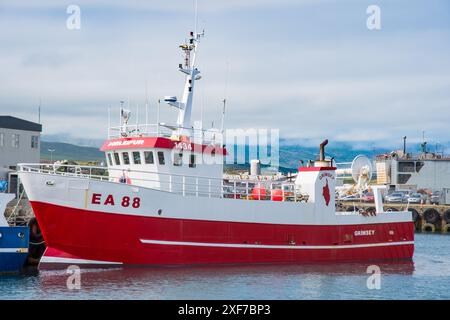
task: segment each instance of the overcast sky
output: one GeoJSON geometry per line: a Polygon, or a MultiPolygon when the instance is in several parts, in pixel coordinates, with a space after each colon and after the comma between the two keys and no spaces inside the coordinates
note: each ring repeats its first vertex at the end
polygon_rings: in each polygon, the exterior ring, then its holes
{"type": "MultiPolygon", "coordinates": [[[[194,100],[194,116],[198,117],[202,108],[204,122],[220,121],[221,101],[226,94],[227,102],[226,126],[230,128],[279,128],[281,137],[296,138],[299,144],[328,138],[335,141],[352,141],[359,145],[371,142],[378,144],[397,144],[405,134],[412,141],[420,141],[424,130],[429,141],[450,141],[450,0],[417,1],[311,0],[244,0],[199,0],[199,26],[206,34],[199,49],[198,66],[202,73],[194,100]],[[381,30],[368,30],[366,9],[371,3],[381,7],[381,30]]],[[[165,95],[181,95],[184,78],[176,69],[182,58],[178,45],[184,41],[194,24],[193,0],[113,1],[10,1],[0,0],[0,113],[37,121],[37,109],[41,98],[44,134],[69,134],[75,137],[102,139],[106,133],[108,106],[118,111],[120,99],[129,101],[135,116],[136,103],[140,105],[142,120],[147,82],[151,119],[155,121],[157,99],[165,95]],[[66,28],[67,8],[72,3],[81,7],[81,30],[70,30],[66,28]]],[[[162,118],[166,122],[176,122],[176,112],[164,105],[162,118]]]]}

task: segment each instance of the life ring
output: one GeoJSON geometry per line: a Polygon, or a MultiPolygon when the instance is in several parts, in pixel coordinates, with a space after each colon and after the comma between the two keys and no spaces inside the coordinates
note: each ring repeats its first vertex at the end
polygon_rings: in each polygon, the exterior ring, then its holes
{"type": "Polygon", "coordinates": [[[444,214],[444,219],[448,225],[449,223],[450,225],[450,209],[449,209],[445,211],[444,214]]]}
{"type": "Polygon", "coordinates": [[[417,222],[420,218],[420,216],[417,210],[412,208],[408,210],[412,213],[412,220],[413,222],[417,222]]]}
{"type": "Polygon", "coordinates": [[[43,240],[43,236],[40,229],[36,218],[33,218],[28,222],[28,226],[30,230],[30,241],[33,242],[42,242],[43,240]]]}
{"type": "Polygon", "coordinates": [[[424,214],[424,218],[427,223],[431,224],[435,224],[439,220],[440,216],[438,211],[432,208],[428,208],[430,209],[425,210],[424,214]]]}
{"type": "Polygon", "coordinates": [[[125,183],[129,185],[133,182],[132,181],[129,177],[129,176],[124,173],[123,174],[123,175],[118,178],[117,178],[116,182],[123,183],[125,183]]]}
{"type": "Polygon", "coordinates": [[[29,241],[29,248],[27,260],[27,265],[38,265],[39,262],[46,249],[45,241],[38,224],[36,218],[32,218],[28,223],[29,228],[30,232],[29,241]]]}

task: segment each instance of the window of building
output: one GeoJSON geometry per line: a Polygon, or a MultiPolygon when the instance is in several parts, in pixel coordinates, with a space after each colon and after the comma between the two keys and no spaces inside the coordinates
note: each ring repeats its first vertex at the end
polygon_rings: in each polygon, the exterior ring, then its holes
{"type": "Polygon", "coordinates": [[[144,154],[145,164],[154,164],[154,159],[153,152],[151,151],[145,151],[144,154]]]}
{"type": "Polygon", "coordinates": [[[38,141],[39,137],[37,136],[31,136],[31,148],[37,149],[38,147],[38,141]]]}
{"type": "Polygon", "coordinates": [[[123,152],[122,154],[124,165],[128,165],[130,164],[130,160],[129,153],[127,152],[123,152]]]}
{"type": "Polygon", "coordinates": [[[176,166],[182,166],[183,157],[183,153],[176,153],[174,154],[173,165],[176,166]]]}
{"type": "Polygon", "coordinates": [[[137,151],[132,153],[133,155],[133,163],[136,164],[141,164],[141,159],[140,152],[137,151]]]}
{"type": "Polygon", "coordinates": [[[411,176],[411,174],[398,174],[398,176],[397,180],[398,184],[405,184],[407,183],[411,176]]]}
{"type": "Polygon", "coordinates": [[[120,165],[120,158],[118,153],[114,153],[115,166],[116,165],[120,165]]]}
{"type": "Polygon", "coordinates": [[[107,155],[108,165],[111,166],[113,165],[111,153],[107,153],[107,155]]]}
{"type": "Polygon", "coordinates": [[[160,165],[164,165],[165,163],[164,152],[160,151],[158,151],[158,161],[160,165]]]}
{"type": "Polygon", "coordinates": [[[17,134],[12,134],[12,147],[15,148],[19,148],[19,135],[17,134]]]}
{"type": "Polygon", "coordinates": [[[398,171],[401,172],[414,172],[415,170],[415,163],[412,161],[403,161],[398,163],[398,171]]]}
{"type": "Polygon", "coordinates": [[[416,171],[418,174],[424,165],[424,162],[420,161],[416,162],[416,171]]]}
{"type": "Polygon", "coordinates": [[[189,163],[189,167],[191,168],[195,168],[196,166],[196,156],[193,154],[190,155],[189,163]]]}
{"type": "Polygon", "coordinates": [[[4,147],[4,134],[2,133],[0,133],[0,147],[4,147]]]}

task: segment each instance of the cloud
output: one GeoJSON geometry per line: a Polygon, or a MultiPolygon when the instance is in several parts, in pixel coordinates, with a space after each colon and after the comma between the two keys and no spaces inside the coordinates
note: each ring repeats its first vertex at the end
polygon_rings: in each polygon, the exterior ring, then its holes
{"type": "MultiPolygon", "coordinates": [[[[446,141],[450,114],[450,44],[446,40],[450,35],[447,4],[440,1],[428,6],[401,1],[396,3],[381,1],[383,29],[373,33],[365,28],[365,6],[358,1],[200,1],[199,25],[207,30],[199,52],[199,67],[204,78],[198,82],[194,116],[200,117],[200,109],[205,123],[220,122],[221,99],[227,95],[227,127],[258,127],[279,128],[282,137],[315,142],[325,137],[340,141],[375,141],[385,143],[403,136],[419,137],[424,129],[431,139],[446,141]],[[410,10],[406,16],[403,10],[405,3],[410,10]]],[[[139,103],[142,112],[146,88],[150,99],[151,119],[155,122],[156,100],[165,95],[181,95],[184,77],[175,70],[182,57],[176,46],[184,40],[193,22],[192,1],[78,1],[82,11],[82,30],[70,31],[65,28],[66,8],[70,1],[39,1],[8,1],[0,6],[0,40],[2,44],[0,55],[0,95],[2,102],[0,112],[35,120],[38,102],[42,99],[42,116],[45,134],[66,133],[77,137],[100,138],[106,133],[108,107],[118,108],[120,100],[129,100],[133,112],[139,103]]],[[[165,122],[175,121],[175,110],[162,106],[162,117],[165,122]]]]}

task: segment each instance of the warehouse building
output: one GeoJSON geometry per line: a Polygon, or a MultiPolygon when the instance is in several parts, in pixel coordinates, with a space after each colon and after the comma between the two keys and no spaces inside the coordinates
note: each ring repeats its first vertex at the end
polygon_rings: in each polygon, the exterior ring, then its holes
{"type": "Polygon", "coordinates": [[[5,182],[9,182],[8,190],[4,191],[15,192],[15,188],[17,176],[14,172],[16,171],[17,164],[23,162],[31,163],[36,163],[40,161],[40,135],[42,131],[42,125],[40,124],[10,116],[0,116],[0,189],[2,185],[4,188],[6,184],[5,182]]]}

